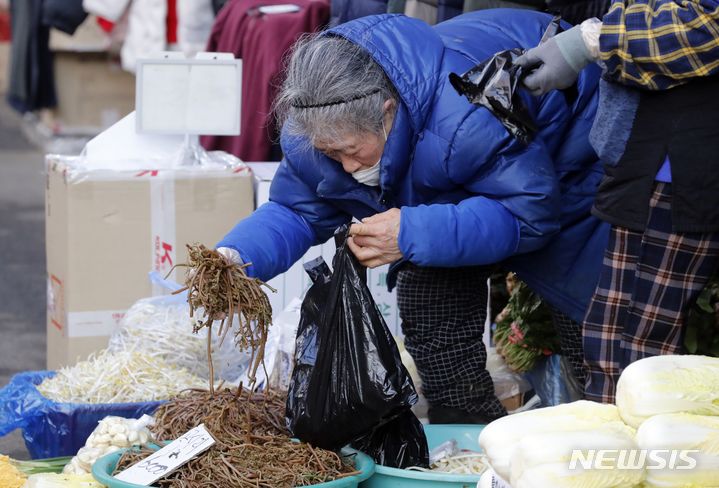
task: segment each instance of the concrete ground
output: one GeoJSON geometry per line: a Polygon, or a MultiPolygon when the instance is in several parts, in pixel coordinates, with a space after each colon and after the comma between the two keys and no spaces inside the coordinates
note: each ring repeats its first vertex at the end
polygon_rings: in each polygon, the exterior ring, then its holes
{"type": "MultiPolygon", "coordinates": [[[[42,152],[31,146],[21,131],[21,120],[2,100],[0,104],[0,389],[16,372],[45,369],[45,304],[46,288],[44,222],[44,166],[42,152]]],[[[6,454],[16,458],[27,459],[28,455],[19,432],[0,438],[0,454],[6,454]]],[[[0,419],[3,407],[0,403],[0,419]]]]}

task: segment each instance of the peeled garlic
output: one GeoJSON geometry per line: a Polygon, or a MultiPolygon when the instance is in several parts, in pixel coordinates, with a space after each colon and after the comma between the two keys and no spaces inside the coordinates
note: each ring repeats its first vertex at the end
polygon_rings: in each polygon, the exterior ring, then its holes
{"type": "Polygon", "coordinates": [[[133,430],[129,432],[128,437],[128,441],[130,445],[135,445],[139,439],[139,436],[137,432],[133,430]]]}
{"type": "Polygon", "coordinates": [[[116,434],[112,439],[112,445],[118,446],[121,447],[128,447],[128,439],[126,435],[122,434],[116,434]]]}
{"type": "Polygon", "coordinates": [[[124,425],[120,424],[115,424],[111,425],[108,431],[109,435],[115,436],[119,434],[124,434],[128,431],[127,430],[124,425]]]}

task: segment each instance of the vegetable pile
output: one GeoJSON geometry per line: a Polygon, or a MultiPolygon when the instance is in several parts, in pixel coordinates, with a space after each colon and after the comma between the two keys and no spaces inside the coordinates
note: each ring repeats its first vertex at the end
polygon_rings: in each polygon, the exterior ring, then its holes
{"type": "Polygon", "coordinates": [[[431,471],[455,474],[465,474],[480,475],[488,468],[485,454],[468,451],[462,451],[456,454],[439,459],[430,466],[431,471]]]}
{"type": "Polygon", "coordinates": [[[102,488],[104,487],[93,479],[92,475],[56,474],[46,473],[48,474],[38,474],[30,476],[23,488],[102,488]]]}
{"type": "MultiPolygon", "coordinates": [[[[161,487],[231,486],[241,488],[259,487],[272,488],[286,488],[316,484],[357,474],[349,462],[333,452],[313,448],[308,444],[291,441],[284,425],[285,398],[273,392],[260,393],[243,390],[224,389],[213,393],[198,390],[186,392],[158,408],[153,432],[159,440],[173,440],[202,422],[217,442],[210,450],[154,484],[161,487]]],[[[151,451],[127,451],[118,464],[118,472],[150,455],[151,451]]]]}
{"type": "Polygon", "coordinates": [[[471,475],[480,475],[488,469],[488,465],[487,456],[482,453],[468,450],[460,449],[456,440],[452,439],[442,443],[431,450],[429,456],[429,468],[414,466],[406,469],[416,471],[471,475]]]}
{"type": "Polygon", "coordinates": [[[21,488],[24,484],[26,480],[26,476],[13,464],[8,456],[0,455],[0,486],[4,488],[21,488]]]}
{"type": "MultiPolygon", "coordinates": [[[[201,245],[188,246],[189,260],[185,283],[186,287],[175,293],[187,290],[191,316],[201,313],[202,317],[194,327],[194,333],[206,327],[208,331],[207,348],[210,378],[214,377],[212,366],[212,328],[215,321],[220,321],[217,333],[222,342],[232,326],[234,314],[240,318],[234,341],[240,350],[250,352],[249,388],[223,389],[209,382],[209,391],[197,389],[186,391],[156,410],[153,432],[159,441],[174,440],[202,422],[217,442],[209,450],[156,483],[159,487],[180,487],[215,486],[283,488],[311,485],[357,474],[349,462],[332,452],[314,448],[308,444],[291,441],[284,422],[286,399],[273,391],[255,392],[257,369],[262,366],[272,313],[268,298],[262,288],[266,284],[245,274],[245,265],[231,264],[220,254],[201,245]]],[[[118,472],[149,456],[151,450],[126,450],[118,464],[118,472]]]]}
{"type": "Polygon", "coordinates": [[[573,488],[579,486],[590,486],[599,488],[634,487],[642,481],[644,474],[642,470],[569,470],[569,463],[573,449],[637,449],[633,430],[622,423],[615,406],[581,401],[570,404],[525,412],[501,419],[490,424],[480,435],[480,444],[488,454],[492,467],[501,478],[508,480],[513,488],[525,488],[550,486],[558,488],[573,488]]]}
{"type": "Polygon", "coordinates": [[[510,297],[508,304],[496,318],[497,325],[494,337],[497,352],[504,357],[508,366],[515,372],[525,372],[530,371],[541,357],[560,351],[559,338],[553,323],[550,311],[543,303],[540,297],[530,290],[527,285],[510,275],[507,280],[510,297]]]}
{"type": "Polygon", "coordinates": [[[77,478],[73,476],[63,477],[58,475],[71,459],[67,457],[63,457],[30,461],[21,461],[12,459],[7,456],[0,455],[0,487],[7,488],[101,488],[101,485],[96,484],[91,477],[77,478]],[[82,482],[83,484],[76,484],[82,482]]]}
{"type": "MultiPolygon", "coordinates": [[[[229,262],[219,253],[202,245],[187,245],[189,259],[189,263],[178,265],[190,268],[186,278],[186,286],[174,293],[179,293],[187,290],[191,318],[201,309],[204,317],[195,324],[193,331],[197,332],[204,327],[208,327],[208,339],[211,335],[214,321],[220,320],[218,335],[222,337],[222,342],[231,329],[235,313],[239,318],[239,327],[234,338],[240,351],[249,350],[251,354],[250,367],[248,378],[254,387],[257,370],[263,363],[268,330],[272,320],[272,309],[268,298],[262,287],[275,291],[260,280],[248,277],[244,270],[251,263],[240,265],[229,262]]],[[[212,344],[210,339],[207,343],[210,371],[210,378],[214,377],[211,355],[212,344]]],[[[214,388],[211,382],[210,391],[214,388]]]]}
{"type": "Polygon", "coordinates": [[[672,355],[646,358],[631,364],[625,368],[617,383],[616,404],[624,421],[630,426],[639,427],[643,422],[656,415],[678,413],[719,416],[719,358],[688,355],[672,355]]]}
{"type": "MultiPolygon", "coordinates": [[[[693,487],[716,487],[719,483],[719,417],[678,413],[658,415],[651,418],[642,423],[637,432],[637,442],[640,449],[661,449],[669,451],[683,450],[694,451],[693,458],[696,462],[696,467],[692,469],[647,469],[646,486],[651,487],[668,487],[672,488],[693,487]]],[[[684,466],[688,465],[683,461],[684,466]]]]}
{"type": "MultiPolygon", "coordinates": [[[[584,401],[524,412],[499,419],[489,424],[480,435],[480,445],[487,454],[492,469],[498,477],[509,482],[513,488],[529,488],[590,486],[598,488],[716,488],[719,469],[719,359],[705,356],[679,355],[649,357],[635,362],[625,368],[617,384],[616,406],[584,401]],[[584,460],[589,460],[590,466],[569,468],[577,450],[584,460]],[[610,455],[598,463],[600,452],[606,452],[610,455]]],[[[489,486],[489,476],[483,476],[481,486],[489,486]]]]}
{"type": "Polygon", "coordinates": [[[169,399],[184,389],[202,387],[206,382],[191,374],[187,370],[173,366],[158,358],[147,357],[137,352],[128,351],[113,353],[103,351],[73,366],[60,369],[54,377],[45,380],[37,387],[41,394],[51,400],[58,402],[100,404],[105,403],[140,402],[163,400],[169,399]]]}

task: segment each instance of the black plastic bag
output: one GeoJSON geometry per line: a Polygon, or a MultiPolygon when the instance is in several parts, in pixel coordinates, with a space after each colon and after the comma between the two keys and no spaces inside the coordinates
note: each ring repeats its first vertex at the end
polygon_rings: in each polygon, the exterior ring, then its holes
{"type": "MultiPolygon", "coordinates": [[[[501,51],[488,60],[479,64],[460,76],[454,73],[450,73],[449,78],[452,85],[460,95],[465,96],[471,103],[485,107],[496,116],[509,132],[525,145],[529,144],[536,133],[537,128],[524,103],[517,93],[517,88],[522,79],[527,73],[523,73],[522,68],[514,64],[515,60],[526,51],[516,48],[509,50],[501,51]]],[[[540,44],[562,31],[559,16],[552,19],[541,40],[540,44]]]]}
{"type": "Polygon", "coordinates": [[[584,398],[583,391],[583,386],[576,377],[574,371],[566,357],[560,354],[553,354],[541,359],[532,370],[524,374],[541,401],[541,407],[553,406],[565,403],[570,403],[584,398]]]}
{"type": "Polygon", "coordinates": [[[429,460],[429,450],[423,428],[421,423],[411,410],[406,410],[394,419],[376,428],[369,434],[353,442],[352,447],[365,453],[371,457],[380,465],[404,469],[413,466],[427,467],[429,460]]]}
{"type": "Polygon", "coordinates": [[[423,429],[410,409],[418,398],[414,385],[402,362],[395,342],[366,285],[366,270],[356,260],[346,245],[348,226],[344,226],[334,235],[338,246],[333,262],[333,273],[320,257],[305,266],[313,282],[303,301],[296,345],[295,366],[289,388],[286,415],[288,428],[295,437],[318,447],[335,450],[361,438],[365,440],[384,425],[401,417],[407,426],[409,414],[418,427],[404,431],[396,429],[391,433],[382,431],[383,440],[372,439],[373,454],[391,466],[427,465],[428,449],[423,429]],[[384,453],[399,453],[399,458],[384,453]]]}

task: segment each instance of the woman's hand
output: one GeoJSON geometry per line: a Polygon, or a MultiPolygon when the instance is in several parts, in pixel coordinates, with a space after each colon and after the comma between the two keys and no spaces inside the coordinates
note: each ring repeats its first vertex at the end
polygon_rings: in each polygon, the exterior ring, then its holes
{"type": "Polygon", "coordinates": [[[353,224],[350,228],[350,236],[347,241],[350,249],[363,266],[373,268],[397,261],[403,257],[399,247],[398,241],[400,226],[400,209],[394,208],[382,213],[363,219],[361,223],[353,224]]]}

